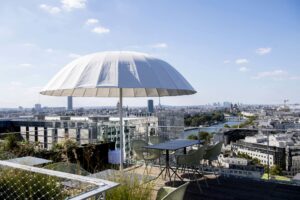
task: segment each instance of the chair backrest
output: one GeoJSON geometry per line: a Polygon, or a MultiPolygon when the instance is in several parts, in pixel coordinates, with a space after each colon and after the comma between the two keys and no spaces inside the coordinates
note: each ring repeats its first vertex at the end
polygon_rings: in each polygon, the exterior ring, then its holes
{"type": "Polygon", "coordinates": [[[184,184],[175,189],[169,191],[171,192],[167,193],[165,189],[163,188],[159,189],[156,200],[183,200],[187,187],[189,183],[190,182],[188,182],[184,184]]]}
{"type": "Polygon", "coordinates": [[[149,145],[143,140],[133,140],[131,143],[132,151],[134,155],[134,158],[137,160],[143,160],[144,158],[143,154],[145,151],[146,150],[142,147],[149,145]]]}
{"type": "Polygon", "coordinates": [[[220,155],[223,144],[223,142],[220,142],[216,144],[212,147],[208,147],[204,156],[204,159],[211,161],[216,160],[218,160],[218,156],[220,155]]]}
{"type": "Polygon", "coordinates": [[[149,142],[152,144],[157,144],[162,143],[166,141],[163,137],[159,136],[149,136],[149,142]]]}
{"type": "Polygon", "coordinates": [[[196,166],[200,164],[200,162],[203,158],[205,153],[205,149],[207,149],[203,146],[201,147],[199,147],[199,149],[194,151],[191,153],[184,155],[178,156],[178,158],[177,163],[179,164],[183,164],[191,166],[196,166]]]}

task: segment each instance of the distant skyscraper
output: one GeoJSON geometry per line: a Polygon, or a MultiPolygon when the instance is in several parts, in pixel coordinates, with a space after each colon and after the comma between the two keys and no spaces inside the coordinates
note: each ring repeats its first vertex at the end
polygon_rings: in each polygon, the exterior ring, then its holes
{"type": "Polygon", "coordinates": [[[117,110],[119,110],[120,104],[119,100],[116,105],[117,110]]]}
{"type": "Polygon", "coordinates": [[[73,110],[73,97],[72,96],[68,96],[67,100],[68,102],[67,110],[68,109],[69,110],[73,110]]]}
{"type": "Polygon", "coordinates": [[[153,113],[154,111],[154,107],[153,100],[148,100],[148,113],[153,113]]]}
{"type": "Polygon", "coordinates": [[[34,105],[36,106],[34,107],[37,112],[40,112],[42,109],[41,103],[40,105],[39,103],[34,105]]]}

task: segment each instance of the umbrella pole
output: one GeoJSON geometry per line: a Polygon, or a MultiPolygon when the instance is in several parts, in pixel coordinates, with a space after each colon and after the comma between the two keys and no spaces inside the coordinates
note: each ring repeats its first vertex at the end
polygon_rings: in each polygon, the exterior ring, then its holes
{"type": "Polygon", "coordinates": [[[119,90],[119,107],[120,123],[120,168],[121,172],[123,169],[123,163],[124,159],[123,150],[123,108],[122,110],[123,104],[123,100],[122,102],[123,98],[122,89],[121,87],[119,90]]]}

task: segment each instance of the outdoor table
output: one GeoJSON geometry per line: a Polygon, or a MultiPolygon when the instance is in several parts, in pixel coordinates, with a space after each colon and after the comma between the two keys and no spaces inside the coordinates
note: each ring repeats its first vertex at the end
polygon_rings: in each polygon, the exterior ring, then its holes
{"type": "Polygon", "coordinates": [[[166,152],[166,164],[165,168],[162,169],[160,173],[157,177],[158,177],[163,174],[164,170],[165,172],[165,179],[168,173],[168,175],[171,182],[171,176],[174,174],[176,178],[176,176],[181,180],[183,180],[176,172],[174,169],[172,169],[169,163],[169,151],[175,151],[179,149],[184,149],[184,153],[186,153],[186,147],[187,147],[202,143],[198,140],[197,140],[177,139],[179,140],[173,140],[162,143],[146,146],[143,148],[150,149],[161,150],[165,150],[166,152]],[[173,173],[172,175],[171,175],[170,171],[174,172],[173,173]]]}

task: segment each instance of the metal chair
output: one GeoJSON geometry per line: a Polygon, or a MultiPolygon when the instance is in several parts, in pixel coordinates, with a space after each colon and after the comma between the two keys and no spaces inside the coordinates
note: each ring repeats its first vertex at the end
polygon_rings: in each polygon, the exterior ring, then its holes
{"type": "MultiPolygon", "coordinates": [[[[156,160],[160,158],[160,151],[158,150],[146,149],[143,147],[149,145],[143,140],[133,140],[131,145],[134,158],[137,161],[144,161],[145,165],[145,168],[143,174],[144,174],[146,169],[147,173],[148,175],[148,165],[152,163],[156,160]]],[[[151,165],[150,172],[151,172],[152,167],[151,165]]]]}
{"type": "MultiPolygon", "coordinates": [[[[160,136],[149,136],[149,143],[153,145],[156,144],[162,143],[168,141],[167,139],[160,136]]],[[[161,151],[160,153],[161,155],[165,155],[165,151],[161,151]]],[[[161,160],[159,157],[159,164],[161,168],[161,160]]],[[[172,154],[175,152],[171,152],[168,154],[172,154]]]]}
{"type": "Polygon", "coordinates": [[[157,195],[156,200],[183,200],[187,187],[189,183],[185,183],[177,188],[167,187],[163,187],[159,189],[157,195]]]}
{"type": "MultiPolygon", "coordinates": [[[[208,147],[204,156],[204,160],[208,161],[208,165],[212,167],[212,161],[217,161],[218,163],[219,168],[221,166],[219,161],[218,158],[221,152],[223,144],[223,142],[220,142],[211,147],[208,147]]],[[[217,182],[220,184],[217,174],[216,175],[215,170],[213,170],[213,172],[217,179],[217,182]]]]}
{"type": "MultiPolygon", "coordinates": [[[[201,162],[203,159],[205,153],[206,147],[204,146],[201,147],[199,147],[198,150],[193,150],[191,153],[179,155],[176,156],[176,162],[177,166],[176,167],[176,172],[179,167],[181,167],[183,170],[183,174],[188,168],[188,172],[191,171],[193,176],[196,181],[200,191],[201,193],[202,191],[201,187],[196,176],[196,174],[203,176],[207,186],[208,186],[206,179],[204,176],[204,172],[203,167],[201,164],[201,162]]],[[[192,180],[192,179],[189,173],[189,179],[192,180]]]]}
{"type": "Polygon", "coordinates": [[[160,136],[149,136],[149,142],[152,144],[157,144],[162,143],[166,141],[166,139],[160,136]]]}

